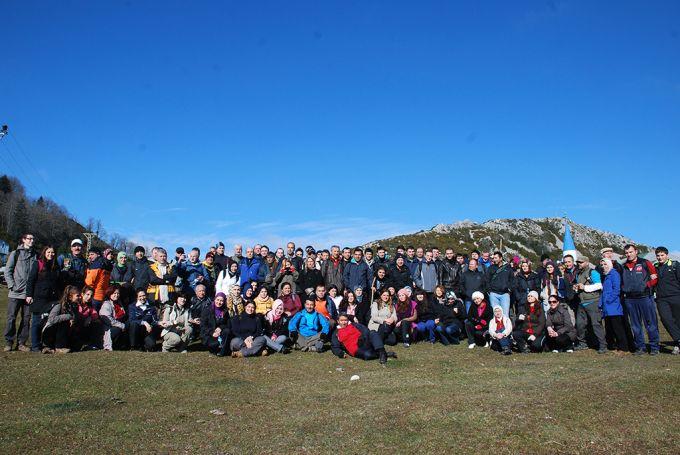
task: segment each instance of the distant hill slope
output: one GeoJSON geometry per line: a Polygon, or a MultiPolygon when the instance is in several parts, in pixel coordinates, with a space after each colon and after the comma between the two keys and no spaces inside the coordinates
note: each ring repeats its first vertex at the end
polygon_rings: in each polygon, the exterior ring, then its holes
{"type": "MultiPolygon", "coordinates": [[[[500,249],[505,253],[538,260],[542,254],[547,253],[553,258],[559,258],[562,251],[562,241],[564,233],[564,218],[547,218],[525,219],[493,219],[480,224],[468,220],[448,225],[439,224],[428,230],[389,238],[368,243],[367,246],[381,245],[393,252],[397,245],[432,246],[442,249],[450,246],[457,252],[467,253],[472,250],[489,251],[500,249]]],[[[568,220],[577,250],[593,259],[600,257],[600,249],[610,245],[618,254],[623,255],[623,246],[628,243],[636,243],[641,251],[642,256],[653,249],[646,245],[639,244],[624,236],[588,227],[568,220]]]]}

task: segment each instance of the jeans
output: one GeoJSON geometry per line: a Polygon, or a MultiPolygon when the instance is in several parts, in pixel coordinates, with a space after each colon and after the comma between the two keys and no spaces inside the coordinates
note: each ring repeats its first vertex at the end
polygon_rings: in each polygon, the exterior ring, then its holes
{"type": "Polygon", "coordinates": [[[624,300],[629,316],[636,350],[645,350],[645,340],[643,328],[643,323],[647,332],[651,351],[659,351],[659,335],[656,309],[652,298],[650,296],[641,298],[625,298],[624,300]]]}
{"type": "Polygon", "coordinates": [[[285,347],[285,343],[287,342],[288,338],[288,337],[284,335],[280,335],[279,337],[278,335],[275,341],[270,338],[271,337],[266,337],[266,345],[277,352],[281,352],[285,347]]]}
{"type": "Polygon", "coordinates": [[[456,324],[450,324],[445,326],[443,325],[436,325],[436,332],[439,336],[440,341],[445,345],[456,344],[460,344],[460,337],[461,331],[460,327],[456,324]]]}
{"type": "Polygon", "coordinates": [[[436,342],[435,329],[436,325],[434,320],[423,321],[417,322],[416,326],[416,330],[423,335],[427,332],[428,340],[432,343],[436,342]]]}
{"type": "Polygon", "coordinates": [[[31,315],[30,311],[25,299],[8,298],[7,317],[7,323],[5,333],[6,346],[13,346],[14,344],[15,336],[18,336],[17,345],[25,345],[29,335],[29,330],[31,315]],[[18,329],[16,326],[16,319],[20,312],[21,314],[18,329]]]}
{"type": "MultiPolygon", "coordinates": [[[[510,336],[506,336],[500,339],[492,338],[492,340],[491,344],[492,348],[502,350],[509,349],[511,345],[511,340],[510,336]]],[[[495,333],[500,333],[503,331],[498,331],[495,333]]]]}
{"type": "Polygon", "coordinates": [[[465,302],[466,316],[469,312],[469,310],[473,302],[471,301],[473,300],[465,300],[465,302]]]}
{"type": "Polygon", "coordinates": [[[510,297],[509,293],[499,294],[491,292],[489,294],[489,302],[493,308],[500,306],[503,310],[503,314],[508,317],[510,316],[510,297]]]}
{"type": "Polygon", "coordinates": [[[31,326],[30,330],[31,336],[31,351],[36,352],[40,351],[42,347],[42,331],[44,324],[47,320],[47,316],[45,316],[41,313],[32,313],[31,326]]]}

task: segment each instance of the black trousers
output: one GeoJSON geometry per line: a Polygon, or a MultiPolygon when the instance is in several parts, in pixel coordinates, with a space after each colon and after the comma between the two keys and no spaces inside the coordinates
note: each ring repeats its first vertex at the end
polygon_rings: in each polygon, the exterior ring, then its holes
{"type": "Polygon", "coordinates": [[[466,322],[465,326],[469,344],[485,344],[488,340],[488,330],[483,329],[478,331],[471,322],[466,322]]]}
{"type": "Polygon", "coordinates": [[[607,316],[605,319],[605,336],[607,345],[610,350],[615,348],[621,351],[629,351],[630,349],[628,342],[628,337],[626,334],[626,326],[624,316],[607,316]]]}
{"type": "Polygon", "coordinates": [[[394,331],[397,335],[397,337],[401,342],[406,343],[411,343],[411,322],[406,321],[402,321],[399,327],[394,329],[394,331]]]}
{"type": "Polygon", "coordinates": [[[546,344],[550,350],[573,349],[573,341],[567,334],[562,334],[555,337],[546,336],[546,344]]]}
{"type": "Polygon", "coordinates": [[[155,349],[156,343],[159,333],[158,327],[152,327],[150,334],[144,325],[136,321],[134,322],[128,322],[128,330],[130,345],[130,349],[136,349],[142,347],[142,341],[143,343],[143,348],[148,351],[151,351],[155,349]]]}
{"type": "Polygon", "coordinates": [[[396,345],[397,341],[397,336],[395,332],[395,326],[393,325],[381,324],[378,329],[377,334],[379,334],[382,340],[382,343],[392,346],[396,345]]]}
{"type": "Polygon", "coordinates": [[[62,349],[66,348],[70,349],[72,347],[73,343],[72,337],[70,333],[70,325],[68,320],[51,326],[47,328],[43,331],[43,345],[51,349],[62,349]]]}
{"type": "Polygon", "coordinates": [[[357,351],[354,357],[366,360],[372,360],[378,358],[380,351],[384,351],[383,335],[378,332],[380,331],[370,331],[368,339],[362,339],[357,351]]]}
{"type": "Polygon", "coordinates": [[[521,351],[525,349],[528,346],[531,351],[536,352],[543,352],[543,345],[545,337],[544,335],[537,335],[533,341],[529,341],[528,339],[530,335],[526,332],[522,330],[515,330],[512,335],[517,344],[518,349],[521,351]]]}

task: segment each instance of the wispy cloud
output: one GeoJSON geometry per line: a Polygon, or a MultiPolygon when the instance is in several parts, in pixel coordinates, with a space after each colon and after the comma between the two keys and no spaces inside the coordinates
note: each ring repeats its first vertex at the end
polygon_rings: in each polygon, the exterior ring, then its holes
{"type": "Polygon", "coordinates": [[[188,211],[189,209],[185,207],[170,207],[172,208],[153,209],[142,212],[141,215],[142,217],[155,214],[160,214],[180,212],[188,211]]]}

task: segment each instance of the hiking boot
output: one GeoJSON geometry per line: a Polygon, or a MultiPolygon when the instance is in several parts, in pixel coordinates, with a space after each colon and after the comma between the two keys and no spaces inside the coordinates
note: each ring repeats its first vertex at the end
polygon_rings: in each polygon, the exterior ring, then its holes
{"type": "Polygon", "coordinates": [[[657,350],[651,350],[649,354],[652,356],[655,356],[659,354],[659,351],[657,350]]]}
{"type": "Polygon", "coordinates": [[[507,356],[512,354],[511,348],[507,347],[503,349],[501,354],[507,356]]]}
{"type": "Polygon", "coordinates": [[[18,351],[23,352],[30,352],[30,348],[23,344],[19,344],[17,348],[18,351]]]}
{"type": "Polygon", "coordinates": [[[44,347],[42,350],[42,353],[45,354],[54,354],[55,352],[54,350],[48,347],[44,347]]]}
{"type": "Polygon", "coordinates": [[[404,348],[408,348],[410,347],[410,343],[406,342],[404,342],[403,345],[404,348]]]}
{"type": "Polygon", "coordinates": [[[391,351],[387,351],[386,353],[388,358],[392,358],[397,359],[397,354],[395,352],[391,351]]]}
{"type": "Polygon", "coordinates": [[[263,358],[264,357],[269,355],[269,352],[266,348],[262,350],[260,354],[263,358]]]}
{"type": "Polygon", "coordinates": [[[379,363],[383,365],[387,363],[387,353],[383,350],[381,350],[379,354],[379,363]]]}
{"type": "Polygon", "coordinates": [[[574,347],[574,351],[577,351],[588,350],[588,346],[584,344],[579,344],[574,347]]]}
{"type": "Polygon", "coordinates": [[[243,358],[243,355],[241,351],[239,350],[237,351],[235,351],[231,353],[232,358],[243,358]]]}
{"type": "Polygon", "coordinates": [[[640,349],[636,350],[633,354],[637,356],[640,356],[645,354],[645,350],[643,349],[640,349]]]}
{"type": "Polygon", "coordinates": [[[600,354],[605,354],[609,351],[605,348],[601,348],[597,350],[597,353],[600,354]]]}
{"type": "Polygon", "coordinates": [[[9,352],[13,350],[13,347],[10,345],[6,345],[3,350],[5,352],[9,352]]]}
{"type": "Polygon", "coordinates": [[[55,353],[58,354],[67,354],[71,352],[71,349],[69,348],[57,348],[56,350],[55,348],[55,353]]]}
{"type": "Polygon", "coordinates": [[[671,354],[674,355],[680,355],[680,346],[675,346],[672,351],[671,354]]]}

